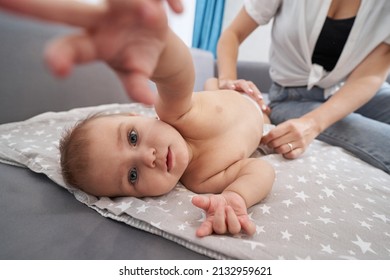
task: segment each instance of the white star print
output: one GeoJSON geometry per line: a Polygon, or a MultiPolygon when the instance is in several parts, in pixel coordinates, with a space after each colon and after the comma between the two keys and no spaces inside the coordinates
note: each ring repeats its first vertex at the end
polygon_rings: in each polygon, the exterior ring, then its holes
{"type": "Polygon", "coordinates": [[[142,213],[140,212],[144,213],[147,211],[145,210],[149,208],[150,207],[144,204],[142,206],[138,207],[137,208],[137,213],[142,213]]]}
{"type": "Polygon", "coordinates": [[[357,240],[351,242],[358,246],[359,246],[363,254],[366,254],[366,252],[370,252],[374,254],[376,254],[376,252],[371,249],[371,243],[369,242],[364,242],[357,234],[356,236],[357,240]]]}
{"type": "Polygon", "coordinates": [[[326,174],[322,173],[321,173],[317,176],[323,179],[327,179],[328,177],[326,174]]]}
{"type": "Polygon", "coordinates": [[[388,219],[387,218],[386,216],[382,214],[382,215],[379,214],[375,212],[372,213],[374,213],[373,217],[376,218],[380,219],[381,220],[385,223],[386,223],[388,219]]]}
{"type": "Polygon", "coordinates": [[[286,231],[281,231],[282,237],[282,239],[288,239],[286,240],[290,241],[290,237],[293,236],[287,231],[289,230],[284,230],[286,231]]]}
{"type": "Polygon", "coordinates": [[[324,213],[331,213],[331,209],[330,209],[324,205],[324,206],[320,208],[322,209],[324,213]]]}
{"type": "Polygon", "coordinates": [[[336,166],[332,164],[328,164],[329,170],[336,170],[336,166]]]}
{"type": "Polygon", "coordinates": [[[12,137],[14,137],[10,134],[3,134],[5,135],[1,135],[1,138],[5,140],[8,140],[12,137]]]}
{"type": "Polygon", "coordinates": [[[342,184],[339,184],[337,187],[344,191],[345,191],[346,188],[347,187],[342,184]]]}
{"type": "Polygon", "coordinates": [[[286,189],[290,189],[290,190],[294,189],[294,186],[288,184],[287,186],[286,184],[286,189]]]}
{"type": "Polygon", "coordinates": [[[261,233],[265,233],[264,226],[260,226],[256,225],[256,232],[257,234],[261,233]]]}
{"type": "Polygon", "coordinates": [[[325,224],[332,223],[336,223],[334,222],[329,218],[324,218],[319,216],[317,220],[321,221],[325,224]]]}
{"type": "Polygon", "coordinates": [[[286,204],[287,209],[290,205],[292,205],[293,204],[290,199],[286,200],[283,200],[282,203],[286,204]]]}
{"type": "Polygon", "coordinates": [[[365,221],[359,221],[359,223],[360,223],[362,227],[366,227],[367,229],[371,230],[372,225],[367,224],[365,221]]]}
{"type": "Polygon", "coordinates": [[[159,206],[166,205],[167,204],[167,200],[159,200],[158,204],[161,205],[159,206]]]}
{"type": "Polygon", "coordinates": [[[368,190],[372,191],[373,189],[373,187],[367,184],[365,184],[365,189],[368,190]]]}
{"type": "Polygon", "coordinates": [[[259,208],[262,209],[262,213],[265,214],[265,213],[270,214],[270,213],[269,209],[272,207],[270,207],[265,204],[264,204],[259,208]]]}
{"type": "Polygon", "coordinates": [[[258,242],[247,240],[243,240],[243,243],[246,243],[250,245],[252,251],[256,249],[257,246],[263,247],[267,247],[263,244],[264,243],[258,242]]]}
{"type": "Polygon", "coordinates": [[[305,176],[298,176],[298,182],[305,183],[307,183],[307,178],[306,180],[305,176]]]}
{"type": "Polygon", "coordinates": [[[335,251],[332,249],[331,248],[329,244],[327,245],[320,244],[321,248],[322,247],[321,251],[326,252],[330,254],[334,253],[335,251]]]}
{"type": "Polygon", "coordinates": [[[358,203],[353,203],[354,208],[356,208],[362,211],[364,207],[362,206],[358,203]]]}
{"type": "Polygon", "coordinates": [[[179,230],[181,231],[185,230],[186,226],[185,224],[180,224],[178,227],[179,230]]]}
{"type": "Polygon", "coordinates": [[[156,222],[158,223],[151,222],[151,225],[157,228],[161,229],[161,222],[156,222]]]}
{"type": "Polygon", "coordinates": [[[300,191],[302,192],[294,192],[296,193],[296,197],[299,198],[301,198],[305,203],[306,201],[306,199],[310,197],[308,196],[303,192],[305,191],[300,191]]]}
{"type": "Polygon", "coordinates": [[[122,201],[121,204],[120,204],[114,207],[120,209],[122,212],[126,210],[131,207],[131,206],[133,202],[133,201],[126,202],[122,201]]]}
{"type": "Polygon", "coordinates": [[[330,196],[334,197],[333,193],[335,192],[327,187],[325,187],[326,188],[322,189],[323,193],[324,191],[329,199],[330,196]]]}

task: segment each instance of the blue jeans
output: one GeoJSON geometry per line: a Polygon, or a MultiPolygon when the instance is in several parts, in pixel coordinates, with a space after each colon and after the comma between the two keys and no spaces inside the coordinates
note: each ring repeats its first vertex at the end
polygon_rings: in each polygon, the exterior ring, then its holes
{"type": "MultiPolygon", "coordinates": [[[[367,103],[356,111],[350,114],[343,119],[335,123],[320,134],[317,139],[332,145],[342,147],[364,161],[390,174],[390,84],[384,83],[373,98],[367,103]]],[[[274,83],[269,91],[270,105],[272,112],[270,117],[273,124],[277,124],[281,123],[289,119],[298,118],[319,106],[326,101],[323,94],[323,89],[315,87],[308,91],[306,87],[283,87],[274,83]]]]}

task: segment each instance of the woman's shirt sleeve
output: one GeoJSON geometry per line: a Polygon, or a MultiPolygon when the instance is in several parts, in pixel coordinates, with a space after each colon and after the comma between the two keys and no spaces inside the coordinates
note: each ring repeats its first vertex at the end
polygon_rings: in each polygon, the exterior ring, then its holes
{"type": "Polygon", "coordinates": [[[252,18],[255,21],[260,25],[264,25],[270,22],[271,19],[273,18],[283,1],[281,0],[245,0],[244,5],[246,11],[252,18]]]}

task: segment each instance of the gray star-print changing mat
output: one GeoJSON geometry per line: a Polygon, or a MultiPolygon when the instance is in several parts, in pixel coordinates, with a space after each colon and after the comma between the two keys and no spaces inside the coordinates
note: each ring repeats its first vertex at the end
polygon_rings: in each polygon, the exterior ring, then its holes
{"type": "MultiPolygon", "coordinates": [[[[64,128],[70,127],[77,121],[94,112],[134,112],[146,115],[154,116],[154,110],[134,103],[124,105],[114,104],[77,109],[58,113],[48,112],[25,121],[0,125],[0,161],[28,168],[35,172],[43,173],[60,186],[68,189],[79,201],[92,208],[102,215],[163,237],[178,243],[190,249],[216,259],[390,259],[390,175],[365,163],[339,148],[315,141],[301,158],[294,160],[287,160],[275,153],[263,157],[274,166],[277,173],[275,183],[271,192],[265,200],[249,209],[250,218],[257,224],[256,234],[250,237],[243,234],[233,235],[217,235],[201,238],[195,237],[195,231],[205,217],[204,212],[191,204],[191,198],[194,194],[180,184],[170,193],[161,197],[140,199],[128,197],[112,199],[104,197],[98,198],[71,188],[65,185],[60,174],[58,144],[64,128]]],[[[261,156],[259,152],[253,156],[261,156]]]]}

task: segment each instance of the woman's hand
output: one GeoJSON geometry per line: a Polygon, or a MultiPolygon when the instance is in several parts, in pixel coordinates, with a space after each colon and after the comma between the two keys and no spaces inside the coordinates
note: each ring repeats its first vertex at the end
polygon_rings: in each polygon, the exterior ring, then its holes
{"type": "Polygon", "coordinates": [[[245,202],[243,198],[238,193],[227,191],[221,194],[203,195],[198,195],[192,198],[192,203],[197,207],[203,209],[206,213],[206,219],[196,231],[196,236],[203,237],[213,233],[220,234],[224,234],[228,233],[232,234],[236,234],[243,230],[249,235],[253,235],[256,229],[254,223],[249,219],[245,202]]]}
{"type": "Polygon", "coordinates": [[[265,103],[263,99],[263,97],[260,91],[255,84],[251,81],[246,80],[242,79],[237,80],[219,79],[218,81],[218,85],[219,89],[230,89],[247,94],[257,102],[264,113],[268,115],[271,113],[270,109],[265,103]]]}
{"type": "Polygon", "coordinates": [[[292,159],[296,158],[303,154],[313,140],[319,135],[320,131],[315,121],[313,120],[302,117],[303,118],[288,120],[280,124],[274,128],[266,135],[261,139],[261,143],[269,146],[269,147],[274,149],[276,153],[282,154],[285,158],[292,159]]]}

